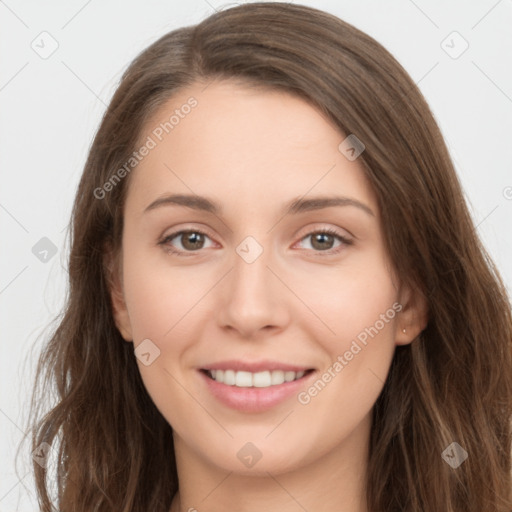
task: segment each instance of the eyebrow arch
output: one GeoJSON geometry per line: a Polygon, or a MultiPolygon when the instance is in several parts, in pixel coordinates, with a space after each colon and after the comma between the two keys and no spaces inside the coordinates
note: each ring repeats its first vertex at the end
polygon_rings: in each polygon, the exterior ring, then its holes
{"type": "Polygon", "coordinates": [[[158,198],[145,208],[144,213],[162,206],[169,205],[179,205],[194,209],[208,212],[216,215],[220,213],[221,207],[216,203],[208,198],[196,195],[176,194],[168,195],[158,198]]]}
{"type": "MultiPolygon", "coordinates": [[[[374,217],[375,215],[371,208],[359,201],[355,199],[347,197],[337,196],[328,197],[324,196],[320,196],[307,199],[298,198],[294,199],[285,205],[283,210],[284,214],[295,214],[338,206],[352,206],[360,209],[369,215],[374,217]]],[[[221,214],[222,208],[219,204],[203,196],[182,194],[172,194],[158,198],[145,208],[144,213],[162,206],[169,205],[181,205],[193,209],[208,212],[217,215],[221,214]]]]}

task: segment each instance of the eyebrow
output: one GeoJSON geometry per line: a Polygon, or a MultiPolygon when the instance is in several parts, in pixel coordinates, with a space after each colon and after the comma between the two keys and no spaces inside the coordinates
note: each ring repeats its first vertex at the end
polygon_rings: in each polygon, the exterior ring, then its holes
{"type": "MultiPolygon", "coordinates": [[[[369,206],[353,198],[338,196],[319,196],[307,199],[299,198],[294,199],[285,205],[283,209],[284,214],[297,214],[331,207],[342,206],[348,206],[357,207],[369,215],[375,217],[374,213],[369,206]]],[[[182,194],[172,194],[158,198],[145,208],[144,213],[155,209],[159,207],[171,205],[178,205],[201,211],[203,211],[217,215],[221,215],[222,211],[222,207],[214,201],[203,196],[182,194]]]]}

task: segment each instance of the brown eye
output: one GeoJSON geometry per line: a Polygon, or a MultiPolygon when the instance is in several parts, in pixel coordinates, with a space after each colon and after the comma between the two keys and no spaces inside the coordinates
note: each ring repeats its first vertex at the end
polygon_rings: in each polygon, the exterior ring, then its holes
{"type": "MultiPolygon", "coordinates": [[[[171,234],[165,237],[159,244],[164,246],[168,252],[180,255],[194,255],[190,253],[198,252],[201,249],[205,248],[205,242],[211,238],[205,233],[196,229],[194,230],[182,230],[171,234]]],[[[210,241],[210,247],[213,245],[210,241]]]]}
{"type": "Polygon", "coordinates": [[[202,248],[204,241],[204,235],[205,234],[193,231],[189,231],[187,232],[183,232],[180,236],[182,242],[182,246],[187,250],[196,250],[202,248]]]}
{"type": "Polygon", "coordinates": [[[326,250],[331,249],[334,243],[335,239],[333,235],[326,233],[316,233],[312,235],[308,235],[312,237],[312,247],[318,250],[326,250]]]}
{"type": "Polygon", "coordinates": [[[342,250],[344,246],[350,245],[354,242],[335,231],[330,229],[325,229],[318,231],[312,232],[302,238],[301,242],[305,241],[309,239],[311,248],[316,252],[327,252],[327,254],[332,254],[342,250]],[[335,245],[337,240],[339,244],[335,245]]]}

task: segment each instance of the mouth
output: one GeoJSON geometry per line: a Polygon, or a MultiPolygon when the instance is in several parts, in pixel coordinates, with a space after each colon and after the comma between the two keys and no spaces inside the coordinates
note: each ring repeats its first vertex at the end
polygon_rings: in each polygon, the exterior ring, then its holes
{"type": "Polygon", "coordinates": [[[282,385],[282,384],[297,381],[304,379],[315,370],[313,369],[305,369],[297,371],[289,370],[266,370],[255,372],[231,369],[201,369],[200,371],[205,374],[208,378],[221,384],[243,388],[269,388],[282,385]]]}
{"type": "Polygon", "coordinates": [[[252,361],[237,359],[218,361],[207,366],[195,367],[207,391],[218,403],[243,413],[263,413],[288,402],[315,379],[317,374],[316,368],[286,363],[275,360],[266,360],[252,361]]]}
{"type": "Polygon", "coordinates": [[[318,372],[312,368],[295,366],[268,361],[255,364],[244,363],[240,361],[227,361],[208,368],[198,368],[198,374],[212,397],[225,406],[243,413],[263,413],[289,401],[314,380],[318,372]]]}

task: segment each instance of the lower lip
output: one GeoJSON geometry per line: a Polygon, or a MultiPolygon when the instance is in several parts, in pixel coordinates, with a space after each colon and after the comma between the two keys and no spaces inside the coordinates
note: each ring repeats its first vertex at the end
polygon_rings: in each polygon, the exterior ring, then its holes
{"type": "Polygon", "coordinates": [[[251,387],[242,387],[227,385],[219,382],[211,378],[203,371],[199,371],[210,391],[220,402],[229,407],[244,412],[261,412],[266,411],[278,405],[293,395],[296,395],[304,387],[305,381],[312,377],[315,372],[311,372],[305,375],[301,378],[290,382],[285,382],[281,384],[263,388],[251,387]]]}

